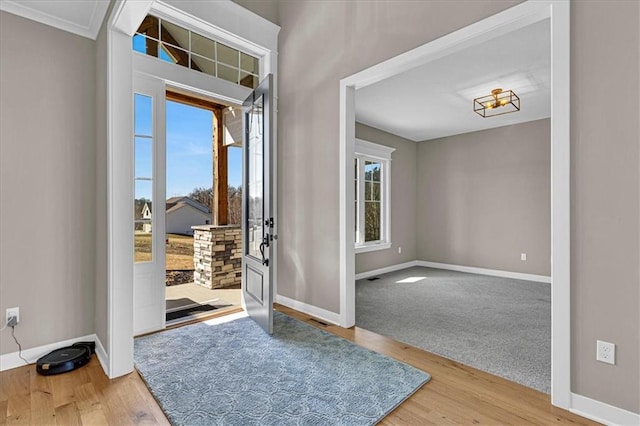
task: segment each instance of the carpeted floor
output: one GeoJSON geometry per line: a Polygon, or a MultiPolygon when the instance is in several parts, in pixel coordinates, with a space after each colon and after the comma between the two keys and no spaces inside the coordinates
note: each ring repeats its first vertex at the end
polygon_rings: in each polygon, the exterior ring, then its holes
{"type": "Polygon", "coordinates": [[[356,282],[356,326],[361,327],[511,380],[546,393],[550,393],[551,322],[550,284],[472,274],[428,268],[414,267],[379,276],[379,280],[371,281],[365,279],[356,282]]]}
{"type": "Polygon", "coordinates": [[[429,380],[429,375],[408,365],[363,348],[341,338],[275,311],[274,316],[274,336],[268,336],[251,318],[243,317],[222,323],[223,318],[174,329],[135,339],[134,364],[173,425],[370,425],[375,424],[429,380]]]}

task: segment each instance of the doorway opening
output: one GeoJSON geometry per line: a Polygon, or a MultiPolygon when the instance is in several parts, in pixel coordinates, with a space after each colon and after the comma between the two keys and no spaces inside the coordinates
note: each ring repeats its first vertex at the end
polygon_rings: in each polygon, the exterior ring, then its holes
{"type": "MultiPolygon", "coordinates": [[[[387,247],[376,241],[364,253],[356,240],[356,278],[379,277],[375,284],[363,278],[356,282],[356,325],[549,394],[551,383],[551,276],[550,67],[550,19],[545,19],[455,52],[356,91],[356,161],[362,153],[361,139],[393,149],[390,180],[382,172],[382,188],[391,181],[391,218],[380,215],[362,215],[366,227],[390,222],[392,232],[387,247]],[[472,101],[497,87],[506,87],[521,98],[522,109],[485,118],[470,107],[472,101]],[[505,57],[510,59],[499,67],[478,71],[479,58],[495,64],[505,57]],[[375,270],[398,264],[382,275],[375,270]],[[421,97],[415,97],[415,87],[420,87],[421,97]],[[377,112],[388,107],[384,115],[377,112]]],[[[375,178],[362,193],[365,207],[390,204],[375,178]]]]}
{"type": "Polygon", "coordinates": [[[214,101],[176,90],[167,90],[166,95],[166,178],[165,230],[165,283],[166,325],[171,325],[237,309],[241,306],[241,291],[242,269],[241,261],[242,179],[242,125],[241,108],[236,105],[214,101]]]}
{"type": "Polygon", "coordinates": [[[551,69],[550,73],[551,101],[550,133],[551,137],[551,281],[551,397],[553,405],[564,408],[569,407],[571,402],[570,381],[570,273],[569,202],[570,196],[569,162],[570,154],[569,131],[570,102],[569,93],[569,3],[541,1],[523,3],[475,23],[407,52],[342,79],[340,83],[340,136],[341,146],[340,191],[341,201],[340,208],[341,284],[340,325],[347,327],[355,324],[355,248],[351,237],[354,227],[354,186],[347,183],[353,181],[353,167],[356,132],[356,91],[408,70],[415,68],[464,49],[537,22],[550,18],[551,69]]]}

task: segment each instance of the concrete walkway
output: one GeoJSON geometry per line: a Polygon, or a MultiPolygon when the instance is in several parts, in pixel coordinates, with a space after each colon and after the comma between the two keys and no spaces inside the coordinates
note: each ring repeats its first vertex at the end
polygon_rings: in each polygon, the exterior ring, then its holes
{"type": "Polygon", "coordinates": [[[193,283],[187,283],[185,284],[176,285],[166,287],[166,309],[172,311],[191,305],[207,303],[220,308],[240,306],[241,302],[241,288],[235,288],[215,289],[211,290],[193,283]]]}

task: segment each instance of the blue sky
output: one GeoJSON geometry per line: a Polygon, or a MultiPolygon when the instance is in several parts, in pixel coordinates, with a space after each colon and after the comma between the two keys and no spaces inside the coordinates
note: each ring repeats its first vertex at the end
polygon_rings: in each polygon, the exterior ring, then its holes
{"type": "MultiPolygon", "coordinates": [[[[186,196],[196,187],[208,188],[212,186],[212,125],[213,117],[210,111],[170,101],[166,101],[166,192],[167,198],[174,196],[186,196]]],[[[135,135],[151,135],[151,98],[137,94],[135,106],[135,135]]],[[[151,177],[151,140],[143,137],[136,137],[135,157],[136,177],[151,177]]],[[[228,173],[229,186],[241,186],[241,149],[231,147],[228,151],[229,162],[228,173]]],[[[151,182],[137,180],[136,185],[136,198],[151,198],[151,182]]]]}

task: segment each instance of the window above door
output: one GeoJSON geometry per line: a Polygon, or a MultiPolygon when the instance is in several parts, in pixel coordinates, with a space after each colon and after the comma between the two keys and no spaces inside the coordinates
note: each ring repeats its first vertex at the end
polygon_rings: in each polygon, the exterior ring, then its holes
{"type": "Polygon", "coordinates": [[[154,57],[166,62],[182,66],[235,84],[253,89],[257,87],[259,80],[259,70],[260,60],[256,57],[183,27],[170,22],[165,19],[151,15],[147,15],[132,38],[132,47],[134,51],[154,57]]]}

